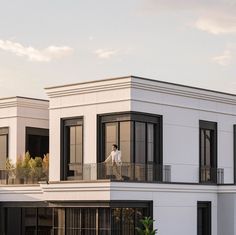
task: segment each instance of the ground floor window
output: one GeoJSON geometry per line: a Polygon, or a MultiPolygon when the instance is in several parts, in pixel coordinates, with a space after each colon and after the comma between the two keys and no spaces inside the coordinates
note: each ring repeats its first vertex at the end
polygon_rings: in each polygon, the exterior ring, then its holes
{"type": "Polygon", "coordinates": [[[211,235],[211,202],[205,202],[199,201],[197,204],[197,235],[211,235]]]}
{"type": "Polygon", "coordinates": [[[59,207],[40,207],[36,208],[32,207],[1,207],[1,219],[0,224],[2,229],[1,234],[14,235],[65,235],[135,235],[136,233],[135,227],[140,226],[140,220],[145,216],[151,216],[151,203],[118,203],[114,205],[106,205],[98,207],[74,207],[62,207],[60,204],[59,207]]]}

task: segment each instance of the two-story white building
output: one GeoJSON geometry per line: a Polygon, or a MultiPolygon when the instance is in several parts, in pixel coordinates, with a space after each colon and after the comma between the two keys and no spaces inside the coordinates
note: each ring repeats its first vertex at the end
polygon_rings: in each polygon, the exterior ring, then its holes
{"type": "MultiPolygon", "coordinates": [[[[163,235],[179,234],[184,235],[236,235],[235,222],[236,216],[236,95],[131,76],[117,78],[46,88],[46,92],[49,98],[49,128],[50,148],[49,181],[42,181],[33,185],[22,184],[4,184],[0,185],[1,221],[0,227],[1,234],[14,235],[32,234],[107,235],[125,235],[136,234],[135,227],[140,226],[139,219],[149,215],[155,219],[154,227],[158,229],[158,234],[163,235]],[[121,154],[122,163],[104,162],[109,155],[113,144],[117,144],[121,154]]],[[[25,131],[17,132],[17,128],[25,129],[26,124],[9,128],[9,124],[1,121],[10,119],[10,115],[0,119],[0,126],[15,133],[10,137],[8,149],[16,155],[29,149],[20,147],[17,151],[13,146],[24,145],[25,131]]],[[[39,111],[33,118],[38,128],[47,128],[46,109],[42,110],[35,104],[39,111]]],[[[21,115],[16,115],[16,122],[20,121],[21,115]]],[[[21,114],[30,113],[23,110],[21,114]]],[[[42,101],[44,107],[46,101],[42,101]]]]}

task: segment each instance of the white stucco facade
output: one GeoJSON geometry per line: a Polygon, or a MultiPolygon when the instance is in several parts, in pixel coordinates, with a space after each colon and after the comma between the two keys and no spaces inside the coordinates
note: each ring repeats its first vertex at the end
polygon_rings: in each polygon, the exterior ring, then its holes
{"type": "Polygon", "coordinates": [[[26,127],[44,128],[48,130],[49,124],[49,116],[48,109],[49,105],[48,101],[44,100],[34,99],[22,97],[13,97],[9,98],[4,98],[0,99],[0,128],[5,127],[9,128],[8,141],[8,157],[15,163],[16,159],[24,154],[26,150],[25,148],[26,144],[25,140],[26,132],[26,127]]]}
{"type": "MultiPolygon", "coordinates": [[[[49,182],[42,182],[38,185],[30,186],[10,186],[4,185],[0,186],[0,201],[82,201],[151,201],[153,205],[153,216],[159,235],[171,235],[175,234],[188,235],[197,235],[197,202],[202,201],[211,202],[211,235],[236,235],[235,221],[236,217],[236,193],[234,161],[234,126],[236,122],[236,96],[234,95],[157,81],[137,77],[129,76],[119,78],[88,82],[62,86],[46,88],[49,99],[50,158],[49,173],[49,182]],[[96,180],[96,176],[90,181],[61,181],[61,150],[62,138],[61,134],[62,120],[66,118],[83,117],[83,160],[84,164],[97,163],[97,125],[98,115],[112,113],[131,112],[129,111],[159,115],[162,117],[162,151],[163,165],[171,165],[171,180],[167,183],[162,182],[156,183],[132,182],[113,182],[109,180],[96,180]],[[223,185],[213,184],[199,184],[199,120],[217,123],[217,168],[223,169],[224,173],[223,185]]],[[[15,156],[24,151],[24,141],[18,144],[17,140],[24,135],[25,126],[30,125],[47,129],[48,122],[45,104],[37,100],[37,108],[31,109],[28,105],[17,110],[16,107],[7,107],[8,117],[0,107],[0,126],[11,126],[10,139],[11,146],[16,144],[17,148],[10,148],[9,156],[15,156]]],[[[19,102],[25,103],[21,98],[17,98],[19,102]]]]}

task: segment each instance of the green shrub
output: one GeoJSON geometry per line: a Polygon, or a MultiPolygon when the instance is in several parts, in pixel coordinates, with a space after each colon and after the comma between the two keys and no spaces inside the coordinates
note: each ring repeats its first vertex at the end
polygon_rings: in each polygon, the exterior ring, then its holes
{"type": "Polygon", "coordinates": [[[141,225],[140,227],[136,227],[136,229],[138,233],[138,234],[143,235],[155,235],[157,233],[157,229],[153,230],[153,226],[154,220],[151,219],[151,217],[143,217],[145,218],[140,220],[141,225]]]}

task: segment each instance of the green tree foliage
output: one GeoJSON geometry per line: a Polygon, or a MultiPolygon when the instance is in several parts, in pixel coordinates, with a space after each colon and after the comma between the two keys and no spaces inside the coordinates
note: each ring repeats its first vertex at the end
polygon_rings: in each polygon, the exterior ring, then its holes
{"type": "Polygon", "coordinates": [[[157,229],[153,230],[153,226],[154,220],[151,219],[151,217],[143,217],[145,218],[140,220],[141,225],[140,227],[136,227],[136,229],[138,233],[138,234],[143,235],[155,235],[157,233],[157,229]]]}

